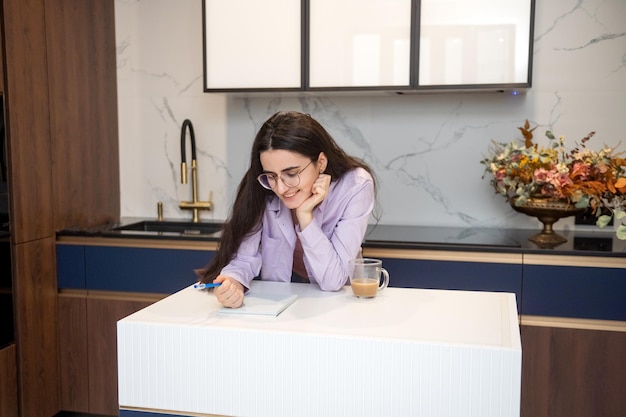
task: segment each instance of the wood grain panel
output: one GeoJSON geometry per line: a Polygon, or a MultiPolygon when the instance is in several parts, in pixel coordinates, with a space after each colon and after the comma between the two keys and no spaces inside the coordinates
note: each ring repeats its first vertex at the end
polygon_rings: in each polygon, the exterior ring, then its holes
{"type": "MultiPolygon", "coordinates": [[[[0,42],[0,93],[4,93],[5,88],[4,87],[4,59],[3,42],[0,42]]],[[[2,19],[0,19],[0,34],[2,34],[3,33],[2,28],[3,22],[2,24],[2,19]]]]}
{"type": "Polygon", "coordinates": [[[60,406],[62,410],[85,413],[89,412],[89,396],[88,387],[89,379],[88,370],[87,324],[86,290],[80,294],[60,294],[58,299],[59,317],[59,362],[60,384],[60,406]]]}
{"type": "Polygon", "coordinates": [[[13,242],[21,243],[53,235],[52,184],[49,109],[46,39],[45,29],[46,25],[43,0],[3,0],[4,47],[5,61],[6,125],[9,174],[10,206],[13,242]]]}
{"type": "Polygon", "coordinates": [[[626,332],[616,332],[557,328],[521,326],[522,348],[522,393],[521,400],[523,417],[588,417],[592,416],[615,417],[622,417],[626,408],[626,397],[623,393],[626,382],[626,332]]]}
{"type": "Polygon", "coordinates": [[[46,21],[50,102],[50,120],[55,222],[55,229],[78,227],[84,228],[119,220],[120,207],[117,100],[117,93],[114,2],[110,0],[65,0],[46,3],[46,21]]]}
{"type": "Polygon", "coordinates": [[[19,403],[21,417],[45,417],[54,415],[58,410],[57,325],[56,282],[52,201],[47,60],[45,33],[45,17],[43,0],[4,0],[3,4],[5,105],[8,160],[9,209],[11,214],[13,283],[19,403]]]}
{"type": "Polygon", "coordinates": [[[117,415],[118,411],[117,358],[117,321],[124,317],[152,304],[148,301],[135,301],[124,299],[117,300],[109,297],[101,299],[89,298],[87,302],[89,361],[89,413],[112,415],[117,415]]]}
{"type": "Polygon", "coordinates": [[[2,0],[2,13],[7,146],[9,163],[9,183],[12,241],[16,337],[21,417],[48,417],[56,414],[59,409],[59,375],[58,364],[56,282],[54,247],[54,230],[74,226],[85,227],[119,217],[119,173],[118,164],[114,4],[113,0],[62,0],[51,2],[40,0],[2,0]]]}
{"type": "Polygon", "coordinates": [[[12,344],[0,350],[0,416],[4,417],[17,416],[18,412],[17,376],[16,365],[16,352],[15,345],[12,344]]]}
{"type": "Polygon", "coordinates": [[[59,408],[58,381],[58,345],[57,332],[58,314],[55,257],[55,237],[51,237],[13,246],[13,260],[13,288],[14,294],[17,350],[21,417],[43,417],[55,415],[59,408]]]}

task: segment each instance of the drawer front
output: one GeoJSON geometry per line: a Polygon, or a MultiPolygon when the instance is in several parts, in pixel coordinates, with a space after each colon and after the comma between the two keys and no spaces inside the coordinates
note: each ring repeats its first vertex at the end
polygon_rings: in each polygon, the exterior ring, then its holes
{"type": "Polygon", "coordinates": [[[198,281],[194,270],[205,267],[215,254],[211,251],[146,248],[112,247],[89,246],[85,248],[86,270],[86,289],[116,291],[123,291],[171,294],[198,281]]]}
{"type": "Polygon", "coordinates": [[[522,266],[518,264],[450,261],[439,261],[383,258],[383,266],[390,274],[390,286],[396,287],[487,291],[516,293],[518,312],[521,312],[522,276],[522,266]]]}
{"type": "Polygon", "coordinates": [[[527,315],[563,317],[597,319],[626,321],[626,269],[620,268],[608,268],[569,266],[539,265],[525,265],[523,273],[524,285],[522,304],[522,311],[527,315]]]}
{"type": "Polygon", "coordinates": [[[58,288],[69,289],[86,289],[85,246],[79,245],[62,245],[56,244],[57,268],[57,272],[58,288]]]}

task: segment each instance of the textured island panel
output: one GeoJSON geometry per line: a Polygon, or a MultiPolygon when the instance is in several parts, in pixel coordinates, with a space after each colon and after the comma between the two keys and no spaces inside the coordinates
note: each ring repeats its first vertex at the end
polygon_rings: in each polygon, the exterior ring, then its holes
{"type": "Polygon", "coordinates": [[[474,416],[520,416],[521,347],[514,294],[500,293],[388,288],[372,300],[356,300],[348,287],[337,293],[324,293],[313,285],[255,282],[251,291],[273,293],[297,293],[298,300],[277,317],[228,316],[217,313],[220,307],[212,295],[189,288],[183,290],[118,322],[118,352],[120,417],[128,413],[214,414],[232,416],[396,416],[419,415],[474,416]]]}

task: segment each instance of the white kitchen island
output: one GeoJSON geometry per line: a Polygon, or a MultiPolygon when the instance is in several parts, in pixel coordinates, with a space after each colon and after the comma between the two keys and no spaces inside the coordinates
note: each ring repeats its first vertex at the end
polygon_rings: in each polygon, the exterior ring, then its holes
{"type": "Polygon", "coordinates": [[[316,285],[253,281],[251,293],[298,294],[299,298],[277,317],[221,314],[215,296],[189,287],[125,318],[118,322],[118,372],[120,416],[207,415],[288,417],[325,416],[454,416],[507,417],[520,415],[521,349],[515,295],[507,293],[387,288],[374,299],[355,299],[349,287],[335,293],[322,292],[316,285]]]}

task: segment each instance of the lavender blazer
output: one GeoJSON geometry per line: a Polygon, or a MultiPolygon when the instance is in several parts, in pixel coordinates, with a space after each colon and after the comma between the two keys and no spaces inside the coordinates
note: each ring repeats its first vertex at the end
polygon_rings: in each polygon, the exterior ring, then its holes
{"type": "Polygon", "coordinates": [[[313,212],[313,220],[302,232],[298,226],[294,226],[290,210],[275,195],[269,199],[262,220],[262,226],[259,231],[247,237],[242,243],[234,259],[222,269],[221,274],[230,276],[249,288],[252,279],[260,274],[263,280],[290,282],[292,274],[293,253],[298,235],[304,251],[304,261],[310,281],[326,291],[337,291],[348,283],[348,262],[360,255],[361,247],[375,200],[374,183],[369,173],[360,167],[347,172],[339,181],[331,182],[328,194],[324,200],[313,212]]]}

